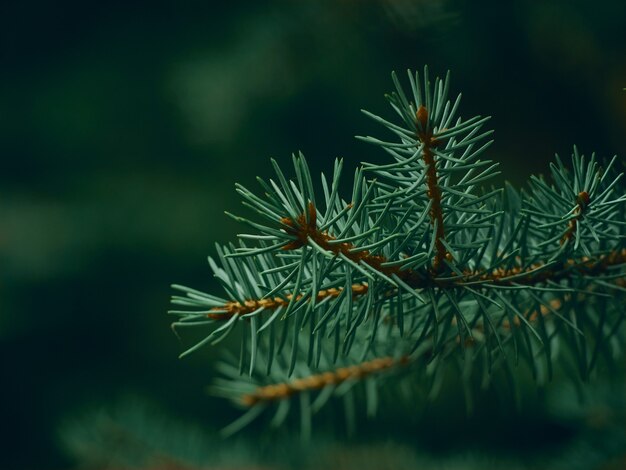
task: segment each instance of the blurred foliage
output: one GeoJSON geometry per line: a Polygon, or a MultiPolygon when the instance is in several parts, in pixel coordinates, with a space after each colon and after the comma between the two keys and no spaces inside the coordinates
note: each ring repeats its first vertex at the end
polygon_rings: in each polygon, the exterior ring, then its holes
{"type": "MultiPolygon", "coordinates": [[[[574,142],[585,152],[626,155],[626,61],[626,43],[623,33],[626,3],[620,1],[474,2],[467,0],[376,0],[237,2],[109,2],[97,4],[44,1],[5,2],[0,8],[0,59],[0,266],[0,353],[2,364],[1,411],[8,437],[0,462],[2,468],[60,468],[70,464],[54,440],[57,427],[68,415],[110,404],[129,392],[145,396],[171,414],[201,426],[220,427],[235,415],[218,400],[206,399],[201,390],[210,381],[212,353],[208,352],[180,362],[176,358],[182,347],[168,328],[168,285],[174,281],[212,290],[213,286],[201,257],[212,251],[211,242],[231,239],[237,229],[221,212],[239,207],[233,188],[235,180],[252,187],[255,174],[267,176],[270,155],[285,163],[293,150],[303,150],[316,172],[329,169],[335,156],[345,156],[348,169],[363,160],[380,161],[384,156],[351,138],[372,129],[358,109],[382,110],[390,71],[429,64],[434,74],[452,69],[452,91],[464,91],[463,114],[492,114],[497,139],[489,155],[502,163],[503,174],[518,184],[530,174],[543,171],[553,152],[567,153],[574,142]]],[[[473,433],[478,437],[494,417],[487,416],[473,433]]]]}
{"type": "Polygon", "coordinates": [[[331,468],[339,470],[368,469],[482,470],[517,469],[557,470],[622,469],[626,458],[626,390],[624,386],[612,387],[603,382],[587,389],[586,405],[581,406],[576,390],[559,386],[550,400],[555,402],[554,411],[533,411],[534,416],[514,415],[515,429],[504,419],[491,421],[492,431],[490,443],[477,442],[471,432],[481,421],[472,419],[459,427],[450,427],[449,416],[440,415],[442,424],[423,416],[416,422],[440,442],[434,445],[420,433],[407,433],[403,427],[383,426],[384,432],[349,441],[336,436],[319,436],[310,442],[303,442],[286,432],[273,434],[259,433],[222,440],[216,432],[170,418],[156,406],[147,404],[145,399],[135,398],[122,400],[115,405],[66,420],[61,430],[61,443],[81,469],[235,469],[331,468]],[[557,431],[562,436],[550,436],[557,431]]]}

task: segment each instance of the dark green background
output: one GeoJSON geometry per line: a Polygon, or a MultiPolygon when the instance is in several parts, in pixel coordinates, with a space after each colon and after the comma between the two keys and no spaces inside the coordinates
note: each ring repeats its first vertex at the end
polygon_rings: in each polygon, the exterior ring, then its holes
{"type": "Polygon", "coordinates": [[[176,357],[183,347],[169,329],[168,299],[173,281],[203,289],[215,289],[205,259],[215,243],[232,239],[238,228],[222,211],[239,211],[234,182],[254,187],[254,175],[270,177],[269,156],[287,164],[292,151],[303,150],[315,172],[331,169],[334,157],[345,157],[348,170],[362,160],[382,161],[385,154],[353,139],[354,134],[385,135],[359,112],[361,108],[391,116],[382,94],[391,89],[390,71],[429,66],[434,75],[452,71],[452,93],[463,92],[462,116],[491,115],[496,141],[487,154],[501,163],[504,177],[521,186],[531,173],[545,172],[554,152],[568,156],[574,143],[584,152],[626,156],[626,1],[545,1],[345,0],[339,1],[205,2],[14,2],[0,6],[0,361],[1,365],[0,414],[4,431],[1,468],[61,468],[70,464],[58,444],[57,431],[67,417],[133,395],[147,398],[169,413],[216,428],[237,414],[202,392],[211,379],[213,351],[204,351],[180,362],[176,357]]]}

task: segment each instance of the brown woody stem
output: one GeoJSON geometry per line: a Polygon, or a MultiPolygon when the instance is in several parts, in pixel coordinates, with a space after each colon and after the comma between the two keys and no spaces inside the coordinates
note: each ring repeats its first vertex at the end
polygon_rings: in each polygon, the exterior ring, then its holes
{"type": "Polygon", "coordinates": [[[316,210],[313,204],[309,201],[308,210],[308,222],[304,214],[301,214],[295,221],[290,218],[282,218],[281,223],[286,227],[285,232],[297,238],[282,248],[284,250],[292,250],[307,245],[309,239],[313,241],[325,250],[337,255],[341,254],[355,263],[365,263],[369,265],[373,268],[387,275],[396,274],[400,272],[400,268],[381,265],[388,260],[385,257],[373,254],[367,250],[356,250],[357,247],[351,243],[331,243],[337,239],[326,232],[320,232],[317,227],[316,222],[316,210]]]}
{"type": "Polygon", "coordinates": [[[276,401],[288,398],[294,394],[309,390],[318,390],[330,385],[337,385],[346,381],[361,379],[376,373],[388,370],[394,367],[407,364],[409,361],[409,356],[403,356],[399,358],[388,357],[378,358],[355,365],[336,369],[335,370],[313,375],[303,378],[293,380],[289,382],[274,384],[258,387],[254,392],[241,396],[241,402],[247,406],[253,406],[260,402],[276,401]]]}
{"type": "Polygon", "coordinates": [[[585,191],[581,191],[577,196],[577,206],[575,209],[575,216],[570,220],[568,224],[568,228],[564,234],[560,241],[561,245],[572,238],[576,232],[579,220],[582,219],[584,212],[590,201],[589,194],[585,191]]]}
{"type": "Polygon", "coordinates": [[[435,254],[432,264],[432,269],[435,273],[440,272],[443,266],[444,259],[449,259],[451,255],[446,249],[443,242],[445,238],[445,232],[442,207],[442,193],[438,181],[437,167],[433,150],[439,143],[433,136],[432,130],[428,128],[428,111],[425,106],[420,106],[416,113],[416,126],[418,138],[423,145],[422,156],[427,168],[426,173],[427,195],[431,202],[430,217],[432,225],[436,228],[434,236],[435,238],[435,254]]]}
{"type": "MultiPolygon", "coordinates": [[[[235,315],[243,315],[251,313],[260,308],[267,310],[274,310],[280,307],[286,307],[294,296],[290,294],[284,298],[278,297],[262,299],[253,299],[247,300],[243,303],[235,301],[227,302],[224,306],[213,308],[214,313],[210,313],[206,316],[211,319],[222,320],[229,319],[235,315]]],[[[331,288],[318,291],[316,300],[320,301],[329,297],[338,297],[344,288],[331,288]]],[[[352,294],[354,297],[363,295],[367,292],[368,288],[367,284],[352,284],[352,294]]],[[[302,295],[297,295],[296,300],[302,299],[302,295]]]]}

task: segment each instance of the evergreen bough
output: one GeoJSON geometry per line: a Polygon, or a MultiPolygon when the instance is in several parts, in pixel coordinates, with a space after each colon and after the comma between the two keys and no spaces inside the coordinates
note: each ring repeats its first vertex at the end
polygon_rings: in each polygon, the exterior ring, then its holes
{"type": "Polygon", "coordinates": [[[216,247],[217,259],[209,258],[210,267],[226,293],[222,297],[177,285],[173,303],[184,309],[169,312],[178,316],[172,328],[194,327],[206,329],[206,337],[180,356],[238,333],[241,341],[239,357],[218,364],[223,378],[216,380],[212,390],[248,410],[224,432],[236,432],[267,410],[273,411],[272,426],[280,426],[294,407],[300,412],[302,434],[310,435],[311,417],[335,396],[344,400],[349,429],[354,427],[355,400],[363,396],[368,415],[376,414],[379,392],[436,396],[447,367],[457,368],[471,405],[470,379],[477,376],[486,387],[499,372],[515,387],[520,365],[527,364],[539,386],[551,379],[556,362],[577,381],[586,381],[601,359],[610,363],[623,352],[626,281],[626,198],[622,175],[616,169],[616,156],[603,166],[594,155],[587,159],[574,148],[569,166],[557,157],[551,165],[551,180],[532,176],[528,189],[519,191],[509,185],[496,189],[483,189],[498,172],[498,164],[480,158],[492,142],[483,127],[489,118],[478,116],[464,121],[457,114],[461,97],[448,101],[449,77],[430,82],[427,67],[422,75],[408,71],[409,90],[406,94],[395,72],[392,76],[396,91],[387,97],[399,120],[395,123],[363,111],[394,134],[394,142],[364,136],[358,138],[383,149],[390,157],[389,164],[364,163],[355,171],[351,194],[346,198],[339,193],[343,161],[336,160],[331,178],[321,175],[321,193],[314,191],[313,180],[303,154],[293,155],[294,179],[289,179],[273,160],[276,179],[260,180],[261,196],[237,184],[243,203],[259,215],[255,221],[228,214],[254,231],[239,235],[239,243],[216,247]]]}

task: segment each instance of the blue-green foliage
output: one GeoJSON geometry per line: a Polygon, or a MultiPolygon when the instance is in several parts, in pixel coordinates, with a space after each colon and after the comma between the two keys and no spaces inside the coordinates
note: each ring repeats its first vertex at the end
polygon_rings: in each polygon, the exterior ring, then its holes
{"type": "Polygon", "coordinates": [[[274,161],[275,179],[259,179],[260,195],[237,184],[243,203],[259,214],[255,221],[232,216],[253,230],[240,236],[240,243],[217,247],[217,259],[209,258],[210,266],[225,292],[224,298],[175,285],[183,293],[172,300],[184,309],[170,312],[180,317],[172,326],[206,328],[206,338],[183,353],[187,354],[206,344],[216,344],[238,329],[241,337],[240,357],[220,366],[225,378],[216,382],[215,391],[237,402],[267,384],[278,384],[383,357],[392,357],[404,364],[385,371],[357,376],[272,400],[257,400],[228,431],[236,431],[268,409],[275,409],[272,425],[281,425],[297,398],[304,435],[310,432],[311,416],[333,397],[343,397],[349,419],[354,413],[354,387],[362,383],[369,415],[376,411],[380,386],[386,391],[407,389],[402,382],[430,387],[434,396],[446,366],[456,366],[467,384],[476,375],[487,386],[497,369],[514,382],[518,363],[526,364],[540,385],[552,377],[555,361],[585,380],[602,357],[609,362],[622,352],[626,264],[624,185],[615,170],[615,157],[603,168],[594,155],[588,161],[574,149],[571,167],[559,160],[551,165],[552,179],[532,178],[529,188],[521,193],[508,185],[502,189],[483,189],[498,172],[497,164],[480,158],[490,143],[490,131],[481,130],[488,118],[477,117],[465,120],[457,116],[460,99],[448,100],[449,78],[430,82],[426,68],[423,77],[409,71],[409,94],[404,91],[396,74],[392,75],[396,90],[388,99],[401,120],[397,123],[365,112],[397,137],[390,142],[364,136],[362,140],[381,147],[392,159],[383,165],[365,163],[355,171],[351,195],[340,195],[343,161],[336,160],[331,178],[321,175],[321,192],[317,192],[304,157],[293,155],[294,179],[289,179],[274,161]]]}

